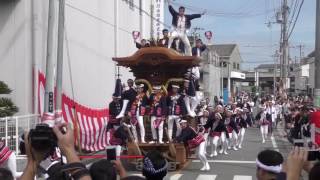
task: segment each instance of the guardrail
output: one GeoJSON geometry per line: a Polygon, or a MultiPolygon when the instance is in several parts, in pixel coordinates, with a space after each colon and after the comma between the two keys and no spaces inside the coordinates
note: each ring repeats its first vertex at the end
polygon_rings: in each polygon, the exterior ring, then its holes
{"type": "Polygon", "coordinates": [[[7,146],[18,154],[19,152],[19,136],[25,132],[25,131],[35,127],[38,122],[39,122],[39,117],[41,117],[37,114],[33,114],[29,115],[15,116],[10,117],[6,117],[0,118],[0,139],[5,141],[6,146],[7,146]]]}

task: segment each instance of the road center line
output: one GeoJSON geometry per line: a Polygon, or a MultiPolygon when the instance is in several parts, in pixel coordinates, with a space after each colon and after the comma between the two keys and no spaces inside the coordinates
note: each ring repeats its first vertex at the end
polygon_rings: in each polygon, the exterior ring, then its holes
{"type": "Polygon", "coordinates": [[[279,149],[277,144],[273,135],[271,135],[271,139],[273,147],[275,150],[276,151],[280,152],[279,151],[279,149]]]}
{"type": "MultiPolygon", "coordinates": [[[[254,164],[257,162],[255,161],[242,161],[228,160],[208,160],[208,162],[213,163],[211,162],[216,163],[224,163],[239,164],[254,164]]],[[[200,160],[194,160],[191,162],[200,162],[200,160]]]]}

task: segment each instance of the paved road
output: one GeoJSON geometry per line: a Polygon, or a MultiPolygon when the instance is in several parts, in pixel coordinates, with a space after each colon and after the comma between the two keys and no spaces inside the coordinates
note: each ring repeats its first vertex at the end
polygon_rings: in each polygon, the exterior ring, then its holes
{"type": "MultiPolygon", "coordinates": [[[[176,172],[170,172],[166,179],[169,180],[256,180],[256,169],[255,160],[257,155],[261,150],[268,149],[272,149],[279,150],[286,158],[286,155],[291,146],[282,136],[277,130],[272,137],[267,140],[265,144],[262,144],[260,134],[258,128],[248,128],[245,135],[245,140],[242,149],[237,151],[229,150],[229,155],[220,155],[214,158],[209,158],[211,167],[211,170],[207,172],[203,172],[199,170],[201,168],[201,164],[199,160],[195,160],[191,161],[189,165],[184,169],[180,171],[176,172]]],[[[134,172],[128,172],[131,174],[139,175],[139,172],[134,172]]]]}
{"type": "MultiPolygon", "coordinates": [[[[255,160],[257,155],[261,150],[268,149],[274,149],[279,150],[286,158],[286,155],[291,148],[291,146],[283,136],[280,130],[275,132],[273,137],[268,139],[265,144],[262,144],[261,141],[260,133],[258,128],[248,128],[246,132],[243,147],[242,149],[237,151],[229,150],[229,155],[220,155],[216,157],[212,158],[208,158],[211,166],[211,170],[207,172],[203,172],[199,170],[201,168],[201,164],[199,160],[192,160],[187,167],[180,171],[176,172],[170,172],[166,178],[166,180],[256,180],[255,174],[256,170],[255,160]]],[[[24,161],[18,161],[18,168],[21,172],[25,166],[24,161]]],[[[141,173],[136,171],[129,171],[128,174],[141,175],[141,173]]],[[[208,148],[208,153],[209,152],[210,148],[208,148]]]]}

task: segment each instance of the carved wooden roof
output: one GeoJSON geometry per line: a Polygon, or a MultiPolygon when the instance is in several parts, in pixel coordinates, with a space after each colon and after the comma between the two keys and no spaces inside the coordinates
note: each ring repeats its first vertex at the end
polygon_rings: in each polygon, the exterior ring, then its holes
{"type": "Polygon", "coordinates": [[[146,48],[142,48],[135,53],[131,56],[127,57],[113,58],[114,61],[116,61],[118,66],[129,67],[137,79],[145,79],[149,81],[153,85],[163,85],[171,78],[183,78],[188,69],[195,66],[198,66],[200,62],[200,58],[193,56],[183,56],[179,54],[174,50],[163,47],[148,47],[146,48]]]}
{"type": "Polygon", "coordinates": [[[166,63],[170,63],[166,65],[169,66],[181,65],[191,67],[199,65],[200,61],[201,60],[197,57],[193,56],[183,56],[179,54],[175,51],[174,50],[163,47],[146,47],[148,48],[143,48],[139,49],[136,53],[131,56],[127,57],[116,57],[112,59],[117,62],[119,66],[131,67],[141,65],[147,65],[156,66],[160,64],[166,63]]]}

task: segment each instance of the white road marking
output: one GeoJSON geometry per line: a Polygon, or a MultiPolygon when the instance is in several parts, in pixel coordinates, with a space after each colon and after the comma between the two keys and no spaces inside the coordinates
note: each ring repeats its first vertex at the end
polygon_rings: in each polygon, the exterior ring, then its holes
{"type": "Polygon", "coordinates": [[[183,174],[175,174],[173,175],[169,178],[167,179],[174,180],[179,180],[182,175],[183,177],[183,174]]]}
{"type": "Polygon", "coordinates": [[[215,180],[217,176],[218,175],[211,175],[205,174],[202,174],[198,175],[199,176],[195,179],[198,180],[215,180]]]}
{"type": "Polygon", "coordinates": [[[279,149],[277,144],[273,135],[272,134],[271,139],[273,147],[275,150],[276,151],[280,152],[279,151],[279,149]]]}
{"type": "MultiPolygon", "coordinates": [[[[208,160],[209,163],[225,163],[240,164],[254,164],[257,162],[255,161],[241,161],[227,160],[208,160]]],[[[194,160],[191,162],[200,162],[200,160],[194,160]]]]}
{"type": "Polygon", "coordinates": [[[252,176],[247,176],[239,175],[235,175],[233,179],[234,180],[252,180],[252,176]]]}

